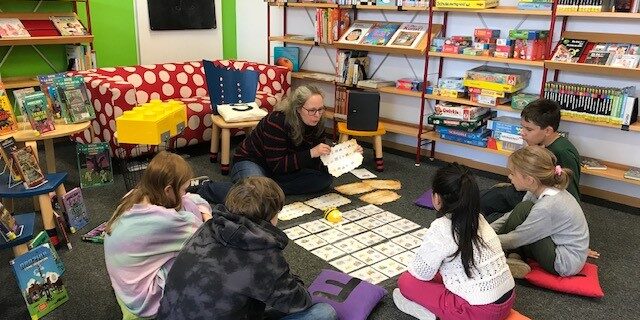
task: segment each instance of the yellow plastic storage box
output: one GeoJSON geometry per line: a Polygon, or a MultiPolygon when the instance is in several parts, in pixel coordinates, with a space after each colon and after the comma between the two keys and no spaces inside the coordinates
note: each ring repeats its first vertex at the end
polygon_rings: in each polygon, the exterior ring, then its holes
{"type": "Polygon", "coordinates": [[[124,112],[120,117],[116,118],[117,143],[137,144],[158,145],[177,135],[185,129],[187,116],[185,103],[179,101],[171,100],[165,102],[155,99],[147,103],[124,112]]]}

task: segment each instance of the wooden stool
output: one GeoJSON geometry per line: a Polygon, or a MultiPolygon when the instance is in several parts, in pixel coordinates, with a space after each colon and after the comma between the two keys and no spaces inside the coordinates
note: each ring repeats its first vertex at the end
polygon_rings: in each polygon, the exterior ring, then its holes
{"type": "Polygon", "coordinates": [[[338,126],[338,131],[340,134],[339,138],[339,142],[343,142],[348,140],[350,136],[359,137],[373,137],[374,143],[375,159],[376,171],[381,172],[384,170],[383,154],[382,147],[382,137],[386,132],[384,126],[380,123],[378,123],[378,127],[376,131],[366,131],[348,130],[345,122],[340,122],[336,125],[338,126]]]}
{"type": "Polygon", "coordinates": [[[242,122],[236,122],[228,123],[220,115],[211,115],[212,121],[212,134],[210,154],[210,160],[212,163],[217,162],[220,139],[222,142],[221,150],[220,169],[222,174],[226,176],[229,172],[230,154],[230,129],[235,129],[242,128],[248,136],[251,131],[259,122],[259,120],[242,122]]]}

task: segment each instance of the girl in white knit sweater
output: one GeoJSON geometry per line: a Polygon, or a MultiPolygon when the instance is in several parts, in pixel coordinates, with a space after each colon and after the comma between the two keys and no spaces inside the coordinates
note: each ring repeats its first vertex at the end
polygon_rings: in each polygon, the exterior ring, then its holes
{"type": "Polygon", "coordinates": [[[438,213],[423,239],[415,258],[408,271],[401,275],[398,281],[398,288],[393,291],[394,302],[400,310],[419,319],[461,319],[503,320],[508,316],[515,299],[514,288],[515,284],[508,267],[497,235],[479,212],[479,190],[474,177],[467,167],[454,163],[438,170],[433,181],[433,204],[438,213]]]}

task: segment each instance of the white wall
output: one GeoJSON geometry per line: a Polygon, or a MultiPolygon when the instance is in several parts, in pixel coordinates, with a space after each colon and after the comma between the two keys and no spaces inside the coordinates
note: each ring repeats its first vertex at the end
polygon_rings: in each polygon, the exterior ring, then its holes
{"type": "MultiPolygon", "coordinates": [[[[561,122],[560,130],[569,132],[569,138],[576,146],[581,154],[627,165],[640,166],[640,132],[625,132],[615,129],[565,122],[561,122]]],[[[266,62],[266,4],[260,0],[238,0],[238,57],[262,62],[266,62]],[[239,21],[250,21],[245,24],[239,21]]],[[[449,13],[447,35],[472,35],[473,29],[484,27],[501,29],[503,38],[508,30],[517,27],[535,29],[549,29],[549,17],[525,16],[480,15],[471,13],[449,13]]],[[[394,95],[381,94],[381,116],[387,118],[408,122],[417,123],[420,107],[419,99],[394,95]]],[[[424,65],[424,58],[406,58],[402,56],[388,56],[374,77],[390,80],[413,76],[412,68],[421,78],[424,65]]],[[[605,20],[570,18],[567,30],[574,31],[592,31],[629,33],[640,34],[640,26],[634,21],[609,21],[605,20]]],[[[481,152],[444,143],[437,143],[436,151],[500,166],[506,165],[506,158],[499,155],[481,152]]],[[[637,80],[561,72],[559,80],[587,84],[618,86],[633,85],[640,86],[637,80]]],[[[287,12],[288,30],[291,33],[314,35],[314,28],[309,16],[314,17],[314,9],[308,9],[308,15],[303,8],[289,8],[287,12]]],[[[581,184],[640,198],[640,187],[597,177],[582,175],[581,184]]],[[[360,10],[357,18],[363,20],[385,20],[403,22],[427,22],[427,14],[421,13],[416,16],[411,12],[386,12],[366,10],[360,10]]],[[[330,73],[334,64],[335,50],[313,47],[302,68],[321,72],[330,73]]],[[[478,63],[451,59],[445,59],[442,76],[464,76],[464,71],[479,65],[478,63]]],[[[513,65],[514,68],[528,69],[532,71],[532,82],[525,91],[538,94],[541,84],[542,68],[513,65]]],[[[282,8],[271,8],[272,35],[282,35],[282,8]]],[[[416,138],[397,135],[386,135],[386,139],[412,146],[416,146],[416,138]]],[[[430,81],[436,82],[438,58],[432,58],[429,65],[430,81]]],[[[386,56],[382,54],[371,53],[372,62],[371,73],[386,56]]],[[[501,6],[515,5],[516,0],[501,0],[501,6]]],[[[301,61],[309,51],[309,47],[301,46],[301,61]]],[[[558,19],[554,40],[558,40],[561,19],[558,19]]],[[[442,22],[442,13],[435,13],[434,22],[442,22]]],[[[327,105],[333,105],[333,94],[327,94],[327,105]]],[[[333,86],[321,85],[328,92],[333,92],[333,86]]],[[[519,117],[518,113],[500,112],[507,115],[519,117]]],[[[553,71],[549,73],[552,81],[553,71]]]]}
{"type": "Polygon", "coordinates": [[[137,29],[139,64],[152,64],[168,62],[177,62],[208,59],[218,59],[222,58],[222,43],[221,0],[215,0],[217,24],[217,29],[189,30],[153,31],[150,29],[147,0],[135,0],[135,5],[137,29]]]}

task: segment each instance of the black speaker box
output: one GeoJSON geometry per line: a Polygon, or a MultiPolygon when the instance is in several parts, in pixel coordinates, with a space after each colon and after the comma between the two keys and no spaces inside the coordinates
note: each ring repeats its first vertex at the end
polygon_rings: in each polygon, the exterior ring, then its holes
{"type": "Polygon", "coordinates": [[[367,131],[376,131],[378,126],[379,116],[379,108],[380,96],[378,92],[356,91],[350,89],[348,97],[348,103],[347,126],[348,130],[367,131]]]}

